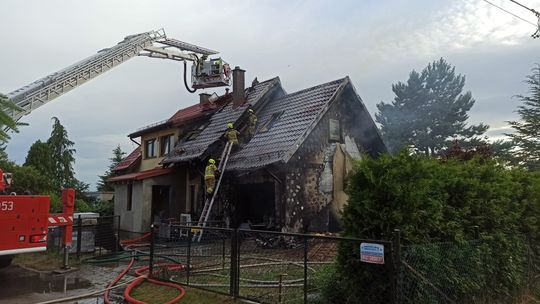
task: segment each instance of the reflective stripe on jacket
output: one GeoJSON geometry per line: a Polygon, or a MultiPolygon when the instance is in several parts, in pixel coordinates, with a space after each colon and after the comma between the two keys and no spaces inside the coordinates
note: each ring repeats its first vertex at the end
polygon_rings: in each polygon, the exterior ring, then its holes
{"type": "Polygon", "coordinates": [[[214,177],[215,175],[215,171],[217,171],[217,167],[213,164],[208,164],[210,165],[206,166],[205,173],[205,178],[210,177],[214,177]]]}

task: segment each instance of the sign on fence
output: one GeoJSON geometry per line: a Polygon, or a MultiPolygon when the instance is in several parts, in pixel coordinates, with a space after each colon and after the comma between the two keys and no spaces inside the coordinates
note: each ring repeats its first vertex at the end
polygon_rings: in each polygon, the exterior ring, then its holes
{"type": "Polygon", "coordinates": [[[362,262],[378,264],[384,264],[384,245],[372,243],[361,243],[360,246],[360,250],[361,260],[362,262]]]}

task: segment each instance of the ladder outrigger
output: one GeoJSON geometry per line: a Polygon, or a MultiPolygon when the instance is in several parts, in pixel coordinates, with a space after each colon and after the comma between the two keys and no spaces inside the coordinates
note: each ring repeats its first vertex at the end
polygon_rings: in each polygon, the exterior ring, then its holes
{"type": "Polygon", "coordinates": [[[207,224],[213,204],[217,196],[220,186],[225,170],[233,145],[231,142],[227,142],[223,151],[221,155],[220,162],[218,166],[218,171],[220,172],[218,180],[213,193],[211,197],[206,199],[205,203],[197,224],[198,229],[194,229],[193,240],[194,241],[200,242],[205,228],[207,224]]]}

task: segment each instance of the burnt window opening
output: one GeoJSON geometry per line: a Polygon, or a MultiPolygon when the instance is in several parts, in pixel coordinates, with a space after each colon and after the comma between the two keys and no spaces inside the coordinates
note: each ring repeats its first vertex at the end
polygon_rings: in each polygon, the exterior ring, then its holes
{"type": "Polygon", "coordinates": [[[266,132],[270,130],[277,122],[282,115],[283,115],[285,111],[284,110],[279,112],[273,113],[269,120],[264,123],[259,130],[259,132],[266,132]]]}
{"type": "Polygon", "coordinates": [[[127,204],[126,209],[127,211],[131,211],[132,209],[132,184],[128,184],[127,187],[127,204]]]}
{"type": "Polygon", "coordinates": [[[341,141],[341,132],[340,121],[336,119],[329,119],[329,140],[332,141],[341,141]]]}
{"type": "Polygon", "coordinates": [[[192,141],[196,139],[200,134],[210,123],[210,121],[208,121],[203,124],[201,124],[198,128],[187,133],[183,140],[184,142],[187,141],[192,141]]]}
{"type": "Polygon", "coordinates": [[[199,136],[200,132],[201,131],[195,130],[197,131],[192,131],[187,134],[184,140],[186,141],[190,141],[194,140],[199,136]]]}

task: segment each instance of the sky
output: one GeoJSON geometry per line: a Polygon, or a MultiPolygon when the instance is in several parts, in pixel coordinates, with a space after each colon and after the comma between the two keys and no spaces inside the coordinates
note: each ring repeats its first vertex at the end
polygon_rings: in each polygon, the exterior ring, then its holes
{"type": "MultiPolygon", "coordinates": [[[[510,131],[507,121],[518,119],[515,111],[520,102],[514,95],[528,92],[524,80],[536,63],[540,63],[540,39],[531,39],[535,27],[490,5],[484,0],[449,0],[275,1],[118,1],[104,0],[82,1],[56,0],[40,1],[1,0],[0,34],[2,45],[0,52],[0,92],[7,93],[92,55],[123,40],[125,36],[163,28],[169,37],[217,50],[226,62],[244,68],[248,85],[255,76],[260,81],[279,76],[286,91],[292,92],[344,77],[349,76],[372,116],[376,113],[376,103],[391,102],[394,96],[390,85],[400,81],[405,82],[413,69],[419,71],[429,63],[442,57],[456,67],[456,72],[466,76],[465,90],[471,91],[476,102],[470,113],[470,123],[483,122],[491,126],[487,135],[495,139],[510,131]]],[[[129,154],[136,146],[126,135],[146,125],[169,118],[179,109],[198,102],[198,95],[187,92],[183,84],[182,63],[143,57],[136,57],[34,111],[21,120],[30,126],[21,127],[19,134],[13,134],[7,149],[9,158],[22,165],[32,142],[49,138],[52,125],[51,117],[58,117],[76,148],[75,176],[94,188],[99,176],[106,171],[114,148],[118,145],[129,154]]],[[[537,20],[532,13],[507,0],[489,1],[535,24],[537,20]]],[[[522,4],[540,11],[540,0],[520,0],[522,4]]],[[[222,94],[224,89],[205,90],[222,94]]]]}

